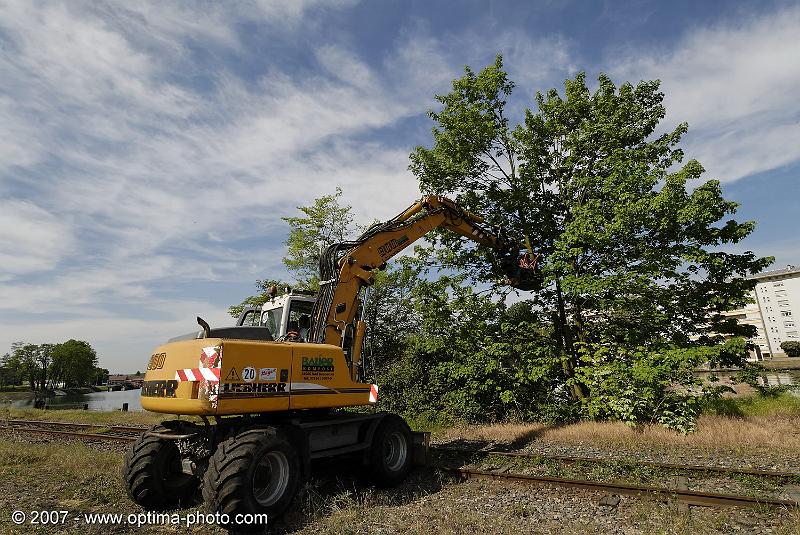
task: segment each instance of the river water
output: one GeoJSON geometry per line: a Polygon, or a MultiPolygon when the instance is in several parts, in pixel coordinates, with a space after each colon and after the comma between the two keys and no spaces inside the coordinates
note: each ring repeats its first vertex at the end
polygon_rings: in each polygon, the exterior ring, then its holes
{"type": "MultiPolygon", "coordinates": [[[[47,406],[54,408],[82,408],[82,404],[88,404],[88,410],[98,410],[107,411],[118,410],[122,408],[123,403],[128,403],[128,410],[133,411],[141,411],[140,396],[141,389],[118,391],[107,392],[105,391],[86,394],[79,394],[58,396],[54,396],[47,399],[47,406]]],[[[11,402],[11,407],[18,408],[34,408],[34,398],[15,400],[11,402]]]]}

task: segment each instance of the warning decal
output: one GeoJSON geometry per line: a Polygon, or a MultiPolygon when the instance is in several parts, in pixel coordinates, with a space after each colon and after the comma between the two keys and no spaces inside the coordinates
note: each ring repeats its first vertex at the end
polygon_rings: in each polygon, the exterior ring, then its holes
{"type": "Polygon", "coordinates": [[[232,382],[241,381],[241,379],[235,367],[232,367],[230,372],[229,372],[225,378],[226,383],[227,382],[232,382]]]}

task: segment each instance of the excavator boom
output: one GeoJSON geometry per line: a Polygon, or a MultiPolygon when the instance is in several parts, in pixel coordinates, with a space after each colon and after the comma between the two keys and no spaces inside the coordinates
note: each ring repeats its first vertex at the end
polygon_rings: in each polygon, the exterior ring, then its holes
{"type": "Polygon", "coordinates": [[[384,268],[387,261],[435,229],[446,228],[494,251],[496,270],[504,274],[506,283],[519,289],[532,290],[541,285],[541,278],[536,268],[538,257],[529,249],[521,255],[526,246],[509,241],[500,229],[491,228],[482,217],[461,208],[453,200],[428,194],[394,218],[384,223],[374,225],[355,241],[332,245],[323,254],[320,261],[320,292],[313,311],[310,341],[343,346],[353,345],[351,364],[355,377],[355,365],[360,357],[361,342],[366,325],[358,321],[356,315],[361,304],[358,297],[361,289],[374,283],[373,270],[384,268]]]}

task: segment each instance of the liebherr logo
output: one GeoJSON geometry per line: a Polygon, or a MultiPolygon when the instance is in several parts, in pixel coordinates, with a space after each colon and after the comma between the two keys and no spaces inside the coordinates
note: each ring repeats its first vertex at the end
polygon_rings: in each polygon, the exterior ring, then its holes
{"type": "Polygon", "coordinates": [[[403,245],[409,241],[408,236],[404,235],[398,238],[394,238],[388,241],[382,245],[378,247],[378,252],[381,257],[385,257],[393,251],[399,248],[403,245]]]}

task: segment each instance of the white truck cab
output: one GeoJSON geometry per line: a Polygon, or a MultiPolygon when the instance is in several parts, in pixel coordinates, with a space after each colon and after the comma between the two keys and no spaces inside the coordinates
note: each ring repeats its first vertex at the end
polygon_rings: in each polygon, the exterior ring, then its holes
{"type": "MultiPolygon", "coordinates": [[[[309,325],[312,311],[316,298],[313,292],[293,290],[288,293],[270,299],[260,307],[249,307],[244,309],[237,320],[236,326],[258,326],[267,327],[272,335],[273,339],[277,340],[287,334],[290,322],[294,322],[295,329],[300,328],[305,324],[309,325]]],[[[299,333],[301,338],[306,338],[306,333],[301,330],[299,333]]]]}

